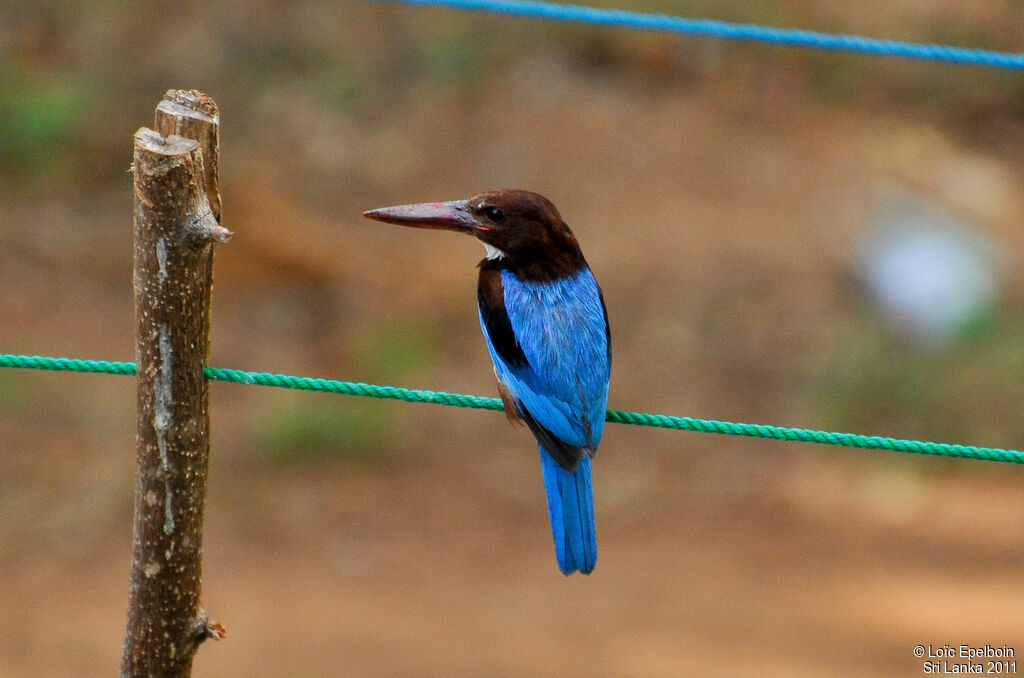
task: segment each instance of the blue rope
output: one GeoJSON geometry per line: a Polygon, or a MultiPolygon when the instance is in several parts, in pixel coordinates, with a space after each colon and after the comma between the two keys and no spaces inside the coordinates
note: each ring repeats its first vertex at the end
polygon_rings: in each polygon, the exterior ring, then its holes
{"type": "Polygon", "coordinates": [[[465,10],[490,12],[535,17],[560,21],[570,21],[725,38],[821,49],[846,51],[885,56],[933,60],[998,68],[1024,69],[1024,54],[862,37],[854,35],[820,33],[815,31],[767,27],[754,24],[738,24],[715,20],[686,18],[659,14],[648,14],[616,9],[606,9],[570,4],[559,4],[534,0],[392,0],[407,4],[439,6],[465,10]]]}

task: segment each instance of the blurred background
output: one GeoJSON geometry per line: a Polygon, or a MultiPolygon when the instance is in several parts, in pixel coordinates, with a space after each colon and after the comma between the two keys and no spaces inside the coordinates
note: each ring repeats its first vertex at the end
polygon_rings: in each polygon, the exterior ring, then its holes
{"type": "MultiPolygon", "coordinates": [[[[1012,448],[1024,446],[1023,277],[1024,79],[1019,72],[851,55],[367,2],[120,3],[4,0],[0,16],[0,351],[118,360],[134,359],[131,275],[131,139],[168,88],[199,88],[222,109],[223,224],[236,235],[216,251],[211,365],[492,395],[496,388],[474,309],[478,244],[452,234],[409,231],[365,220],[359,212],[381,205],[460,198],[503,185],[532,189],[552,198],[575,231],[605,291],[615,348],[610,407],[1012,448]]],[[[609,425],[594,468],[600,559],[593,576],[564,578],[556,568],[533,437],[493,413],[213,383],[211,464],[205,540],[204,605],[228,630],[227,640],[199,649],[195,676],[920,676],[915,644],[1006,644],[1024,652],[1024,469],[1011,466],[609,425]]],[[[0,676],[111,676],[119,667],[129,566],[135,430],[133,379],[6,369],[0,380],[0,676]]],[[[1011,51],[1024,50],[1021,3],[623,0],[596,3],[638,10],[1011,51]]]]}

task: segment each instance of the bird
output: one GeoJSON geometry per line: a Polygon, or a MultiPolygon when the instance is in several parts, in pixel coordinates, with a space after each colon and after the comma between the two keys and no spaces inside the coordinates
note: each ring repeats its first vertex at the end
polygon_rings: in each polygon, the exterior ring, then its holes
{"type": "Polygon", "coordinates": [[[611,363],[611,340],[604,296],[573,233],[551,200],[531,191],[507,188],[480,193],[468,199],[402,205],[365,211],[366,218],[408,227],[453,231],[474,236],[484,245],[485,256],[479,263],[477,294],[479,319],[508,420],[525,424],[537,440],[557,562],[563,574],[590,574],[596,565],[597,549],[594,520],[591,460],[601,440],[606,413],[611,363]]]}

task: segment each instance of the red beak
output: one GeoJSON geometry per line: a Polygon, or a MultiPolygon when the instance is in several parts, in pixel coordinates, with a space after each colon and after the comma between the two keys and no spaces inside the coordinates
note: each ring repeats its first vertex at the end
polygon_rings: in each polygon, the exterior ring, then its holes
{"type": "Polygon", "coordinates": [[[364,217],[380,221],[409,227],[430,229],[449,230],[471,234],[476,229],[487,230],[470,212],[466,200],[412,204],[381,208],[363,212],[364,217]]]}

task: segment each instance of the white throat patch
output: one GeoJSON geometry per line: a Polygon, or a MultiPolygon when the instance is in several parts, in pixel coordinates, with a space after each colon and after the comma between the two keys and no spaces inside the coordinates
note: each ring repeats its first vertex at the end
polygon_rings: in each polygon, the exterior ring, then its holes
{"type": "Polygon", "coordinates": [[[485,249],[486,253],[486,260],[495,260],[503,258],[506,256],[505,253],[489,244],[481,241],[482,244],[485,249]]]}

